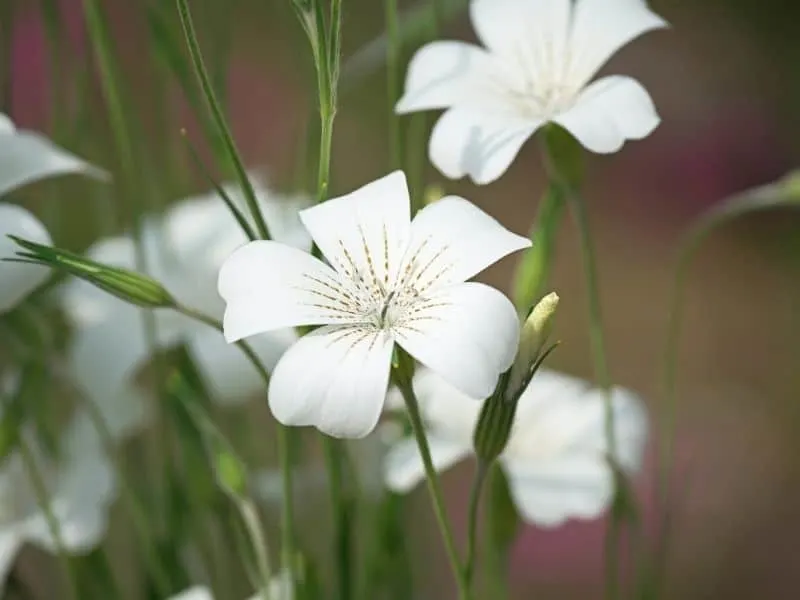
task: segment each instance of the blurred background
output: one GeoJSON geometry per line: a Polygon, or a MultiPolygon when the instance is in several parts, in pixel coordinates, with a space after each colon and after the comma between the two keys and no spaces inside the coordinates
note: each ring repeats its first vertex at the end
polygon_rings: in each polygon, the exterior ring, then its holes
{"type": "MultiPolygon", "coordinates": [[[[615,381],[641,393],[650,407],[653,432],[657,429],[668,302],[680,234],[704,211],[733,193],[775,180],[800,163],[800,4],[775,0],[662,0],[650,3],[673,27],[630,43],[603,70],[639,78],[653,97],[664,122],[652,136],[608,157],[587,156],[586,190],[597,247],[611,367],[615,381]]],[[[795,599],[800,588],[800,487],[800,215],[786,209],[746,218],[712,235],[689,272],[678,375],[679,413],[674,511],[667,573],[668,599],[795,599]]],[[[306,41],[287,0],[194,0],[191,4],[206,59],[224,93],[234,134],[248,165],[261,167],[277,189],[298,192],[309,178],[299,166],[316,100],[312,65],[306,41]]],[[[108,121],[86,41],[80,1],[61,0],[58,24],[65,36],[62,49],[54,50],[37,0],[0,0],[1,109],[21,127],[43,131],[62,145],[113,171],[117,169],[108,121]]],[[[187,160],[181,128],[202,147],[196,118],[153,50],[148,31],[147,4],[162,5],[169,29],[181,33],[172,2],[137,0],[103,0],[122,63],[126,106],[142,124],[137,142],[149,148],[144,201],[153,210],[208,187],[187,160]]],[[[334,136],[332,192],[346,192],[389,171],[387,86],[380,48],[365,55],[362,49],[384,31],[382,4],[371,0],[344,0],[343,40],[345,72],[334,136]]],[[[602,522],[572,523],[551,532],[527,527],[512,554],[513,588],[518,598],[590,600],[602,596],[602,522]]],[[[101,236],[130,228],[132,209],[107,188],[71,180],[38,184],[16,196],[46,222],[57,245],[79,251],[101,236]]],[[[556,332],[562,343],[549,366],[591,379],[584,286],[576,233],[568,218],[559,237],[552,286],[562,297],[556,332]]],[[[446,181],[428,165],[425,180],[475,201],[519,234],[530,230],[545,183],[536,144],[528,144],[505,177],[489,187],[446,181]]],[[[424,489],[417,490],[408,509],[415,579],[430,599],[450,580],[424,489]]],[[[444,476],[454,520],[463,523],[471,466],[462,465],[444,476]]],[[[654,470],[651,460],[636,482],[646,529],[654,532],[659,519],[653,504],[654,470]]],[[[445,38],[475,39],[463,10],[447,22],[445,38]]],[[[486,281],[508,290],[515,259],[509,258],[485,274],[486,281]]],[[[39,557],[29,552],[17,566],[24,577],[35,579],[39,557]]],[[[319,526],[313,507],[298,509],[302,528],[319,526]]],[[[263,398],[256,411],[264,418],[263,398]]]]}

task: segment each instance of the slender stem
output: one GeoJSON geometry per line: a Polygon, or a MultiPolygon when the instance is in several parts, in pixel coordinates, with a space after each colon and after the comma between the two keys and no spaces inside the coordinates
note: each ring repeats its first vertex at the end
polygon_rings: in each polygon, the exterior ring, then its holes
{"type": "Polygon", "coordinates": [[[210,111],[228,155],[229,160],[239,180],[246,202],[251,213],[260,237],[264,239],[270,239],[269,229],[261,212],[255,192],[235,144],[233,137],[216,96],[203,60],[190,12],[187,0],[176,0],[179,15],[197,77],[210,111]]]}
{"type": "MultiPolygon", "coordinates": [[[[616,432],[612,399],[612,382],[607,360],[595,253],[588,216],[584,200],[574,185],[562,171],[561,166],[547,143],[545,147],[546,164],[554,184],[561,189],[570,204],[571,210],[579,231],[581,252],[587,291],[590,342],[597,381],[603,393],[604,401],[604,426],[607,445],[607,458],[616,473],[618,468],[616,432]]],[[[606,600],[616,600],[619,596],[619,565],[621,522],[618,512],[612,507],[605,543],[606,577],[606,600]]]]}
{"type": "Polygon", "coordinates": [[[18,437],[18,447],[30,479],[37,502],[44,515],[50,533],[53,539],[68,585],[70,596],[75,600],[80,599],[77,577],[65,545],[58,520],[53,510],[49,497],[44,477],[38,465],[35,457],[24,434],[18,437]]]}
{"type": "Polygon", "coordinates": [[[334,546],[338,577],[338,600],[348,600],[352,594],[352,575],[351,552],[352,538],[351,523],[352,501],[347,495],[344,477],[345,450],[338,441],[324,435],[322,439],[326,467],[329,479],[329,491],[334,522],[334,546]]]}
{"type": "Polygon", "coordinates": [[[400,46],[398,22],[398,0],[385,0],[385,16],[388,39],[387,50],[387,92],[388,108],[387,113],[389,120],[389,143],[391,162],[391,168],[396,170],[402,168],[403,158],[403,150],[400,126],[400,117],[394,114],[394,108],[399,96],[400,60],[400,46]]]}
{"type": "Polygon", "coordinates": [[[395,379],[404,399],[411,424],[424,465],[427,483],[435,515],[445,547],[450,566],[457,584],[459,600],[469,600],[471,596],[469,585],[463,568],[461,564],[451,528],[446,512],[443,496],[437,473],[432,460],[430,449],[425,432],[417,398],[414,391],[411,377],[410,360],[402,350],[398,349],[400,363],[398,367],[394,369],[395,379]]]}
{"type": "MultiPolygon", "coordinates": [[[[294,564],[295,548],[295,539],[293,505],[293,491],[291,473],[291,448],[289,432],[285,426],[277,424],[277,446],[282,477],[283,508],[282,517],[282,564],[284,569],[290,573],[293,589],[296,581],[294,564]]],[[[184,315],[219,331],[223,333],[223,324],[218,320],[193,308],[179,305],[173,309],[184,315]]],[[[241,339],[236,344],[245,355],[257,371],[268,388],[270,377],[268,372],[251,346],[241,339]]]]}
{"type": "Polygon", "coordinates": [[[271,578],[271,573],[268,554],[266,550],[267,546],[263,534],[263,528],[257,510],[251,500],[245,499],[237,500],[236,504],[241,516],[252,546],[256,559],[256,568],[258,572],[258,577],[260,581],[260,596],[262,600],[270,600],[271,596],[269,590],[271,578]]]}
{"type": "Polygon", "coordinates": [[[464,565],[464,576],[471,590],[473,583],[475,559],[476,552],[478,511],[483,486],[490,467],[484,461],[479,461],[474,477],[470,494],[468,512],[467,548],[466,557],[464,565]]]}

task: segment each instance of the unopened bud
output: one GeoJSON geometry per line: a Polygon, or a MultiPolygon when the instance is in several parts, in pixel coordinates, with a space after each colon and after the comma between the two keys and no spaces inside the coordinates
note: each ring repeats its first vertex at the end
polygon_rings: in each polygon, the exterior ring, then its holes
{"type": "Polygon", "coordinates": [[[505,391],[507,387],[509,372],[502,376],[494,393],[485,401],[480,413],[473,437],[473,444],[476,455],[480,461],[486,465],[491,464],[503,451],[507,445],[516,412],[517,403],[516,398],[510,400],[506,398],[505,391]]]}
{"type": "Polygon", "coordinates": [[[511,371],[508,389],[513,395],[528,383],[532,369],[543,350],[551,333],[553,320],[559,303],[559,296],[554,292],[544,297],[532,310],[522,327],[517,355],[511,371]]]}
{"type": "Polygon", "coordinates": [[[146,308],[174,307],[176,302],[160,283],[144,275],[129,270],[102,264],[68,251],[27,241],[14,236],[9,236],[26,251],[17,253],[17,258],[9,260],[44,266],[63,271],[81,279],[129,303],[146,308]]]}
{"type": "Polygon", "coordinates": [[[442,199],[445,195],[445,190],[441,185],[437,184],[432,184],[425,188],[423,201],[426,206],[434,203],[442,199]]]}

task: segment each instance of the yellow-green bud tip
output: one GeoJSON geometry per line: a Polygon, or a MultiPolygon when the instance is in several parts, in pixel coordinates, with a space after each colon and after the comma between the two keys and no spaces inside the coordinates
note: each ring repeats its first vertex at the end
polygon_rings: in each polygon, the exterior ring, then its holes
{"type": "Polygon", "coordinates": [[[517,392],[527,382],[530,373],[548,339],[559,302],[559,296],[553,292],[546,296],[533,308],[522,327],[517,355],[511,372],[508,389],[512,394],[517,392]]]}

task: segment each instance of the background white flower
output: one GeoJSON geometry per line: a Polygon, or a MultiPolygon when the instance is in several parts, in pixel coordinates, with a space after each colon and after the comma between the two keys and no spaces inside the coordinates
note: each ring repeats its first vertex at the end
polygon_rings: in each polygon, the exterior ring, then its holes
{"type": "Polygon", "coordinates": [[[472,23],[486,49],[457,41],[438,41],[425,46],[413,57],[408,71],[405,93],[395,108],[398,113],[447,108],[434,128],[429,147],[430,159],[441,172],[452,179],[469,175],[476,183],[485,184],[497,179],[505,172],[526,140],[548,121],[557,123],[571,132],[588,150],[600,153],[616,152],[627,139],[642,139],[651,133],[660,121],[650,96],[640,84],[629,77],[609,76],[590,84],[590,80],[612,55],[631,40],[648,31],[665,27],[666,22],[649,10],[644,0],[472,0],[470,6],[472,23]]]}
{"type": "MultiPolygon", "coordinates": [[[[148,358],[149,350],[142,325],[143,311],[80,280],[71,280],[63,289],[64,306],[76,330],[70,351],[71,368],[79,386],[105,410],[110,426],[119,436],[136,429],[146,417],[141,392],[133,385],[132,377],[148,358]]],[[[213,193],[186,200],[167,211],[163,218],[149,219],[143,229],[143,243],[149,274],[164,285],[177,300],[217,318],[222,319],[224,305],[216,290],[217,274],[225,258],[248,240],[221,199],[213,193]]],[[[215,398],[226,403],[240,402],[262,388],[264,382],[238,348],[227,344],[219,332],[168,310],[155,310],[159,349],[185,342],[215,398]]],[[[310,248],[310,241],[297,216],[297,210],[307,202],[304,198],[277,198],[258,179],[252,178],[260,206],[275,238],[305,249],[310,248]]],[[[135,240],[129,235],[100,241],[88,250],[88,258],[116,266],[136,269],[135,240]]],[[[250,344],[268,368],[274,366],[281,354],[297,338],[290,329],[255,337],[250,344]]],[[[226,191],[234,201],[243,204],[243,197],[237,185],[226,185],[226,191]]]]}
{"type": "MultiPolygon", "coordinates": [[[[108,179],[108,174],[58,147],[38,133],[17,130],[7,116],[0,112],[0,197],[24,185],[50,177],[73,173],[86,175],[101,179],[108,179]]],[[[7,236],[14,235],[42,244],[52,244],[51,239],[44,225],[28,211],[12,204],[0,203],[0,259],[14,257],[18,247],[7,236]]],[[[0,261],[0,315],[12,308],[49,277],[50,273],[45,269],[23,264],[0,261]]]]}
{"type": "MultiPolygon", "coordinates": [[[[59,457],[51,457],[40,447],[30,429],[22,432],[35,452],[35,458],[45,480],[52,508],[59,525],[60,534],[67,550],[78,554],[88,552],[103,540],[107,527],[108,511],[116,496],[116,480],[112,466],[105,455],[99,438],[88,416],[82,412],[77,412],[61,437],[59,457]]],[[[0,582],[4,582],[19,551],[25,543],[32,543],[52,553],[57,553],[57,547],[43,511],[38,504],[30,476],[18,451],[13,451],[3,461],[0,467],[0,582]]]]}
{"type": "MultiPolygon", "coordinates": [[[[269,600],[292,600],[293,595],[291,592],[290,581],[288,573],[283,572],[271,579],[267,590],[269,600]]],[[[214,597],[208,588],[201,586],[195,586],[175,596],[173,596],[168,600],[214,600],[214,597]]],[[[258,592],[247,600],[262,600],[262,595],[258,592]]]]}
{"type": "Polygon", "coordinates": [[[273,372],[269,390],[269,404],[277,420],[288,425],[311,425],[335,437],[363,437],[373,430],[381,413],[389,379],[391,356],[395,343],[473,397],[485,397],[494,387],[499,374],[511,366],[520,333],[515,309],[504,295],[487,285],[464,282],[503,257],[530,244],[529,239],[513,234],[464,198],[447,197],[421,210],[411,223],[409,194],[404,174],[397,171],[350,194],[300,212],[301,220],[332,267],[308,254],[275,242],[253,242],[236,251],[223,266],[219,280],[220,293],[227,303],[224,322],[226,338],[231,341],[276,328],[309,325],[325,325],[302,338],[281,358],[273,372]]]}
{"type": "MultiPolygon", "coordinates": [[[[607,446],[604,427],[604,404],[602,391],[588,387],[584,381],[548,370],[539,370],[521,397],[508,446],[498,460],[506,473],[514,502],[525,521],[543,526],[556,526],[571,518],[591,519],[599,516],[613,498],[613,475],[605,457],[607,446]]],[[[415,375],[414,384],[424,418],[433,460],[438,471],[447,469],[472,453],[472,435],[483,403],[470,400],[430,370],[422,369],[415,375]]],[[[618,387],[613,390],[613,406],[617,439],[617,454],[621,467],[629,473],[640,468],[647,432],[647,419],[640,399],[630,391],[618,387]]],[[[412,490],[425,476],[423,464],[414,440],[406,437],[391,450],[385,464],[385,480],[390,489],[402,493],[412,490]]],[[[402,406],[398,390],[392,390],[387,405],[394,408],[402,406]]]]}

